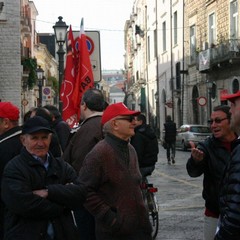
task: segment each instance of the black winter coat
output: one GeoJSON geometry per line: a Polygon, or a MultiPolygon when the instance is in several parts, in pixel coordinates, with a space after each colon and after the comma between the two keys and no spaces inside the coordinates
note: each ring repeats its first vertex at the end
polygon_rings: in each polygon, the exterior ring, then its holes
{"type": "Polygon", "coordinates": [[[64,151],[66,147],[68,139],[69,139],[70,132],[71,130],[68,124],[60,118],[58,119],[56,119],[53,123],[53,128],[54,128],[59,140],[59,141],[62,151],[64,151]]]}
{"type": "Polygon", "coordinates": [[[142,168],[147,167],[154,166],[157,161],[158,157],[159,148],[158,147],[158,141],[154,131],[149,125],[145,124],[144,124],[135,128],[135,134],[131,139],[131,143],[134,147],[137,153],[138,157],[139,167],[142,168]]]}
{"type": "Polygon", "coordinates": [[[220,228],[214,240],[240,240],[240,139],[236,141],[237,145],[232,152],[232,156],[227,167],[222,184],[222,189],[220,195],[220,228]]]}
{"type": "MultiPolygon", "coordinates": [[[[22,128],[18,126],[9,130],[0,136],[0,192],[1,190],[1,180],[4,168],[7,163],[14,157],[19,154],[22,148],[22,144],[20,140],[21,129],[22,128]]],[[[3,224],[4,216],[4,204],[0,198],[0,239],[4,238],[3,237],[3,228],[4,222],[3,224]]]]}
{"type": "Polygon", "coordinates": [[[81,206],[85,199],[85,187],[81,184],[67,184],[76,182],[77,176],[74,170],[69,164],[62,160],[50,156],[48,170],[38,161],[29,154],[24,147],[21,153],[9,162],[4,170],[2,182],[2,198],[6,206],[7,210],[5,217],[5,240],[46,240],[47,228],[50,221],[53,225],[56,240],[75,240],[79,239],[78,233],[73,221],[70,209],[81,206]],[[35,195],[31,192],[34,190],[44,189],[48,187],[48,196],[46,199],[35,195]]]}
{"type": "Polygon", "coordinates": [[[165,123],[164,122],[165,136],[164,138],[165,142],[169,143],[170,142],[175,142],[176,140],[177,129],[176,128],[176,123],[173,122],[173,121],[169,121],[165,123]]]}
{"type": "Polygon", "coordinates": [[[186,166],[189,176],[194,177],[198,177],[204,173],[203,182],[203,190],[202,195],[205,201],[206,208],[217,215],[219,214],[219,194],[221,182],[222,181],[225,169],[230,159],[230,152],[222,145],[220,141],[213,136],[212,136],[203,141],[198,144],[197,148],[201,150],[205,153],[205,157],[202,161],[198,163],[194,161],[192,157],[189,158],[186,166]]]}

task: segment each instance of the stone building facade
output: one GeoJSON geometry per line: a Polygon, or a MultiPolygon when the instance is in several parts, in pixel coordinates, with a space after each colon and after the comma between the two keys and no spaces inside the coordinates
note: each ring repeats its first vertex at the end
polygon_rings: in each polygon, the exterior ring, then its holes
{"type": "Polygon", "coordinates": [[[19,107],[21,106],[21,77],[22,73],[21,60],[20,37],[20,0],[12,0],[10,1],[3,1],[3,5],[0,14],[0,76],[0,97],[1,101],[10,101],[19,107]]]}
{"type": "Polygon", "coordinates": [[[227,93],[234,93],[240,89],[240,38],[239,15],[240,7],[239,0],[170,0],[166,1],[142,0],[135,0],[133,4],[133,11],[125,26],[125,43],[126,55],[125,59],[127,92],[128,96],[134,96],[140,106],[147,105],[144,109],[148,122],[160,129],[161,134],[166,115],[171,115],[178,127],[182,124],[206,124],[214,107],[221,104],[226,104],[223,95],[227,93]]]}
{"type": "Polygon", "coordinates": [[[239,0],[233,0],[228,1],[220,0],[205,0],[193,1],[189,0],[185,2],[185,37],[187,41],[185,54],[187,61],[187,66],[189,74],[187,77],[187,91],[188,121],[194,123],[205,124],[210,116],[213,107],[220,104],[225,104],[222,97],[226,93],[233,93],[239,90],[240,80],[240,71],[239,67],[240,59],[239,21],[239,0]],[[199,99],[206,99],[206,103],[203,107],[199,103],[199,99]]]}

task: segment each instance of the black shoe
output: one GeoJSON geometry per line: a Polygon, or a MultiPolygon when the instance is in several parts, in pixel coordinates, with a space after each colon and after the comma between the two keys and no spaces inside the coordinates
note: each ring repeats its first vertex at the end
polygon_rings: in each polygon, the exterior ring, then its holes
{"type": "Polygon", "coordinates": [[[172,164],[175,164],[175,160],[172,156],[172,164]]]}
{"type": "Polygon", "coordinates": [[[171,161],[169,160],[168,159],[168,164],[171,165],[171,161]]]}

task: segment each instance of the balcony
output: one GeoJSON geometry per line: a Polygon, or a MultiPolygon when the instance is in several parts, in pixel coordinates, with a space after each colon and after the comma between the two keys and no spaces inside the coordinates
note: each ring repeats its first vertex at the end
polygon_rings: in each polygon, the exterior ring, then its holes
{"type": "Polygon", "coordinates": [[[234,60],[240,61],[240,40],[238,39],[229,39],[229,40],[218,45],[213,46],[213,47],[200,52],[199,51],[198,60],[199,64],[198,68],[200,72],[204,73],[205,72],[210,72],[213,67],[218,66],[223,63],[236,61],[234,60]]]}
{"type": "Polygon", "coordinates": [[[25,34],[26,35],[31,35],[32,27],[31,23],[30,18],[25,16],[21,16],[21,32],[25,34]]]}

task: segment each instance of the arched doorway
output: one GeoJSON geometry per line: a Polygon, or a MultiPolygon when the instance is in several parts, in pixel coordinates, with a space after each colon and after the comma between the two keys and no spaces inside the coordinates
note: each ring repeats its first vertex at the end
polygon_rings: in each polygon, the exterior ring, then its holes
{"type": "Polygon", "coordinates": [[[200,124],[200,119],[199,108],[197,100],[199,96],[199,92],[197,86],[194,86],[192,92],[192,105],[193,119],[193,123],[196,124],[200,124]]]}

